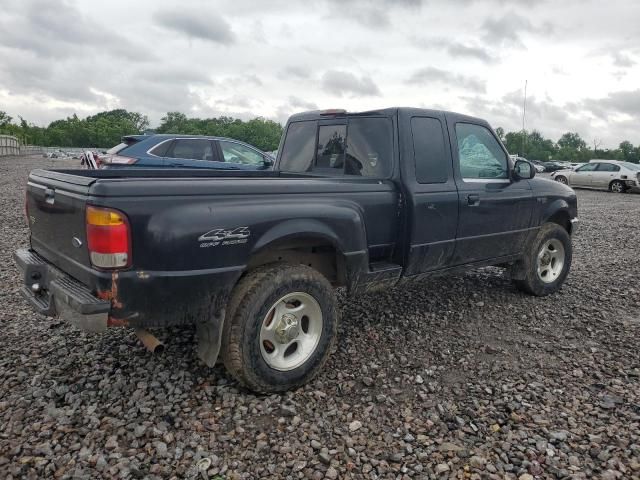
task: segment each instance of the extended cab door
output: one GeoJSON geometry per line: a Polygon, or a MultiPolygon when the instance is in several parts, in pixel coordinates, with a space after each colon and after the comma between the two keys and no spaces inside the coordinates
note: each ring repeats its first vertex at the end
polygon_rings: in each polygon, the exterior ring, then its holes
{"type": "Polygon", "coordinates": [[[443,268],[449,265],[454,252],[456,231],[458,220],[458,193],[455,182],[450,148],[446,132],[445,117],[434,111],[432,116],[418,113],[414,116],[408,115],[402,119],[403,145],[407,146],[403,152],[403,181],[407,190],[406,207],[406,219],[408,223],[408,250],[406,256],[406,275],[413,275],[443,268]]]}
{"type": "Polygon", "coordinates": [[[459,194],[459,212],[455,251],[453,258],[453,265],[471,263],[513,255],[521,252],[530,227],[534,205],[531,186],[527,180],[512,180],[511,169],[507,153],[488,125],[447,116],[448,125],[454,160],[455,179],[459,194]]]}

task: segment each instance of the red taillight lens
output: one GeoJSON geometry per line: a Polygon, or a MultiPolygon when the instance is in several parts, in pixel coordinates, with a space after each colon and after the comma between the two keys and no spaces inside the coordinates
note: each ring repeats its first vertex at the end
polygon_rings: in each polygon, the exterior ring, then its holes
{"type": "Polygon", "coordinates": [[[130,227],[126,216],[121,212],[111,209],[91,206],[87,206],[86,213],[87,243],[92,265],[97,267],[110,269],[127,267],[131,265],[130,227]]]}

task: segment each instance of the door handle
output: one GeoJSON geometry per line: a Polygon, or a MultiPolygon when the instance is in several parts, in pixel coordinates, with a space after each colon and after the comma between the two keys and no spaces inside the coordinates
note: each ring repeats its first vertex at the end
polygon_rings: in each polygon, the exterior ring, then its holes
{"type": "Polygon", "coordinates": [[[480,198],[478,194],[469,194],[467,197],[468,205],[471,206],[475,206],[479,204],[480,198]]]}

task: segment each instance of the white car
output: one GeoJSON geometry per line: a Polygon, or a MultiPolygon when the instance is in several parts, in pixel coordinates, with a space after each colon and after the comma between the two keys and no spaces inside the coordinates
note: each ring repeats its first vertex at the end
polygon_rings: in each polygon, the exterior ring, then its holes
{"type": "Polygon", "coordinates": [[[628,190],[635,190],[640,191],[640,165],[622,161],[612,160],[591,160],[590,162],[583,165],[574,170],[566,169],[553,172],[551,176],[554,180],[572,187],[580,187],[600,189],[607,189],[616,193],[623,193],[628,190]]]}

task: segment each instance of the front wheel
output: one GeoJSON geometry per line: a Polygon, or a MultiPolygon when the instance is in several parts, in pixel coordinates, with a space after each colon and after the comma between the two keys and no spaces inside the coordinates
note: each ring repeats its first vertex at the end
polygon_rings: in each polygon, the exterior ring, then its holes
{"type": "Polygon", "coordinates": [[[338,315],[337,302],[333,288],[326,278],[314,269],[303,265],[273,264],[260,267],[243,277],[232,293],[223,332],[222,355],[226,369],[242,384],[252,390],[265,393],[279,392],[298,387],[307,382],[319,372],[327,360],[337,334],[338,315]]]}
{"type": "Polygon", "coordinates": [[[626,187],[624,183],[618,180],[614,180],[610,185],[610,191],[614,192],[615,193],[624,193],[626,189],[626,187]]]}
{"type": "Polygon", "coordinates": [[[555,180],[560,183],[567,185],[568,185],[568,181],[567,178],[561,175],[560,176],[556,176],[555,180]]]}
{"type": "Polygon", "coordinates": [[[514,284],[518,289],[536,296],[544,296],[554,293],[560,289],[569,272],[572,259],[572,249],[571,238],[563,227],[554,223],[547,223],[542,226],[536,237],[525,252],[523,258],[518,264],[514,284]]]}

